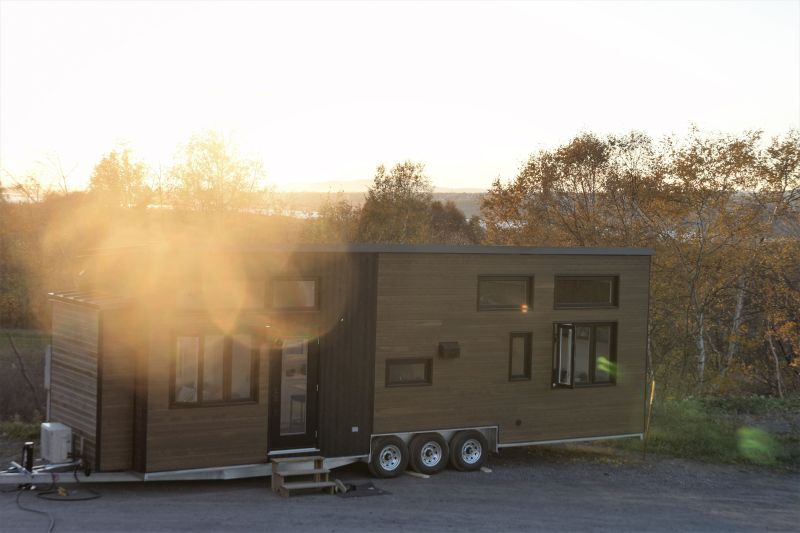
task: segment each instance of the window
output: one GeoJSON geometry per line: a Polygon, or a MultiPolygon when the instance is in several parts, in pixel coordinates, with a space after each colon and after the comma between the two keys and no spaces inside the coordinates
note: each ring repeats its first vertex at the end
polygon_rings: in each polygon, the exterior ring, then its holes
{"type": "Polygon", "coordinates": [[[215,405],[231,402],[255,401],[257,382],[257,360],[258,350],[251,334],[236,334],[229,336],[215,334],[198,336],[177,336],[176,341],[176,350],[174,362],[174,379],[171,394],[171,403],[179,406],[204,405],[215,405]]]}
{"type": "Polygon", "coordinates": [[[277,310],[316,310],[319,306],[319,285],[317,279],[309,278],[303,278],[301,279],[276,279],[272,281],[271,302],[270,307],[277,310]]]}
{"type": "Polygon", "coordinates": [[[530,380],[531,376],[531,333],[510,333],[509,358],[509,381],[524,380],[530,380]]]}
{"type": "Polygon", "coordinates": [[[523,276],[478,276],[478,310],[527,310],[531,302],[531,296],[532,278],[523,276]]]}
{"type": "Polygon", "coordinates": [[[614,276],[555,276],[555,308],[601,308],[616,307],[618,303],[618,278],[614,276]]]}
{"type": "Polygon", "coordinates": [[[394,359],[386,361],[386,386],[403,386],[426,385],[432,384],[432,358],[419,358],[417,359],[394,359]]]}
{"type": "Polygon", "coordinates": [[[608,385],[616,383],[616,323],[562,323],[555,325],[554,367],[553,386],[577,387],[591,385],[608,385]]]}

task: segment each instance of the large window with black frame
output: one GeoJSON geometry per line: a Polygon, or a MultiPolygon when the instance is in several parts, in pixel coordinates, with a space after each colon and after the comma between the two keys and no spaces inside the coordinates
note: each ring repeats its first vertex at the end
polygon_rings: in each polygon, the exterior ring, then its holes
{"type": "Polygon", "coordinates": [[[554,327],[554,354],[553,387],[576,387],[598,385],[612,385],[616,382],[617,374],[616,351],[616,340],[617,324],[612,322],[584,323],[556,323],[554,327]]]}
{"type": "Polygon", "coordinates": [[[180,335],[176,337],[173,364],[171,391],[171,405],[175,407],[214,405],[255,401],[257,388],[257,359],[258,349],[251,334],[245,333],[239,333],[230,335],[215,334],[195,335],[180,335]]]}

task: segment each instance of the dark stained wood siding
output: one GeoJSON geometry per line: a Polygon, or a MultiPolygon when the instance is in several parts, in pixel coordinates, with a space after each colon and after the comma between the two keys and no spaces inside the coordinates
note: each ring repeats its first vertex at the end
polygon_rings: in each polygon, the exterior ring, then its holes
{"type": "MultiPolygon", "coordinates": [[[[146,454],[146,471],[157,471],[265,462],[270,448],[268,441],[268,382],[270,348],[278,338],[301,335],[320,339],[320,392],[318,445],[326,456],[340,456],[367,453],[371,431],[376,269],[377,259],[375,254],[313,253],[280,254],[270,253],[226,257],[227,271],[237,271],[248,287],[261,287],[267,294],[272,277],[314,277],[319,279],[319,311],[275,312],[267,307],[253,309],[252,301],[264,301],[266,294],[247,298],[248,307],[240,309],[205,309],[201,312],[173,311],[166,306],[152,311],[149,323],[150,336],[147,361],[147,413],[137,415],[138,425],[146,424],[146,431],[137,431],[138,437],[146,440],[146,452],[137,452],[138,459],[146,454]],[[260,337],[258,402],[252,404],[211,407],[173,408],[169,406],[170,367],[174,351],[175,332],[205,332],[227,328],[253,332],[260,337]]],[[[175,301],[168,288],[160,296],[162,302],[175,301]]],[[[219,259],[204,257],[212,263],[219,259]]]]}
{"type": "Polygon", "coordinates": [[[379,259],[375,382],[374,433],[384,433],[498,424],[502,443],[600,436],[642,432],[643,428],[648,293],[649,289],[649,256],[381,254],[379,259]],[[552,389],[553,323],[564,321],[616,321],[618,377],[616,386],[568,389],[552,389]],[[618,309],[577,310],[553,310],[554,275],[559,274],[618,274],[620,281],[618,309]],[[533,304],[527,314],[515,311],[476,311],[478,275],[530,275],[534,277],[533,304]],[[385,360],[405,357],[433,357],[433,385],[421,387],[385,388],[385,360]],[[532,332],[532,380],[508,381],[508,349],[510,332],[532,332]],[[439,341],[459,341],[462,352],[458,359],[440,359],[436,352],[439,341]]]}
{"type": "Polygon", "coordinates": [[[377,254],[349,254],[341,255],[326,275],[330,285],[325,293],[329,305],[323,300],[323,312],[327,318],[324,322],[335,325],[321,337],[320,384],[320,449],[324,455],[332,457],[364,454],[369,453],[370,437],[372,426],[376,289],[377,277],[377,254]]]}
{"type": "Polygon", "coordinates": [[[133,313],[129,310],[120,309],[102,311],[101,321],[102,333],[101,338],[100,369],[101,373],[100,390],[100,459],[99,470],[104,471],[127,470],[132,469],[133,445],[133,414],[135,367],[137,353],[136,340],[141,334],[141,330],[133,320],[133,313]]]}
{"type": "Polygon", "coordinates": [[[99,314],[97,310],[75,304],[53,301],[51,378],[50,401],[50,421],[63,423],[73,429],[73,448],[76,454],[80,454],[82,447],[84,457],[94,468],[96,455],[98,360],[99,324],[99,314]]]}
{"type": "Polygon", "coordinates": [[[147,365],[148,384],[147,391],[148,409],[146,419],[146,472],[180,469],[199,468],[265,462],[267,449],[267,346],[262,346],[259,355],[258,402],[238,405],[203,407],[171,408],[169,404],[170,372],[171,362],[174,352],[174,331],[213,330],[214,325],[202,319],[185,318],[178,323],[171,321],[165,329],[163,320],[159,323],[151,323],[152,334],[147,365]]]}

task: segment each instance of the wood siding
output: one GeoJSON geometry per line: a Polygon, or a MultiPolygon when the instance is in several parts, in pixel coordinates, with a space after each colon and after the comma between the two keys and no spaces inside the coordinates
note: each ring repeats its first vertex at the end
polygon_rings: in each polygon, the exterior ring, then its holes
{"type": "Polygon", "coordinates": [[[136,336],[141,334],[129,310],[110,310],[102,312],[101,320],[102,334],[100,361],[101,378],[100,383],[100,403],[99,414],[101,422],[99,429],[100,455],[99,467],[100,471],[130,470],[133,466],[133,447],[134,383],[137,351],[136,346],[136,336]]]}
{"type": "Polygon", "coordinates": [[[646,347],[649,280],[649,256],[634,256],[381,254],[379,262],[376,347],[374,433],[388,433],[497,424],[501,443],[508,443],[634,433],[643,432],[646,347]],[[616,321],[618,378],[615,386],[567,389],[552,389],[553,343],[553,323],[575,321],[616,321]],[[619,307],[615,309],[580,309],[554,310],[554,276],[558,274],[619,275],[619,307]],[[527,314],[517,311],[476,311],[478,275],[522,275],[534,277],[533,302],[527,314]],[[433,385],[416,387],[388,388],[384,384],[386,359],[433,357],[433,385]],[[532,380],[509,381],[509,336],[512,332],[532,332],[532,380]],[[439,341],[458,341],[461,348],[460,357],[451,360],[436,357],[439,341]]]}
{"type": "Polygon", "coordinates": [[[99,336],[99,312],[94,309],[64,302],[53,301],[52,332],[51,384],[50,395],[50,421],[63,423],[73,429],[73,450],[78,456],[82,453],[85,460],[94,468],[96,460],[97,399],[99,336]]]}
{"type": "Polygon", "coordinates": [[[377,277],[377,254],[351,254],[341,256],[326,275],[331,281],[323,301],[334,304],[323,308],[327,323],[336,325],[321,337],[320,383],[320,449],[323,454],[330,457],[367,454],[369,450],[372,426],[376,289],[377,277]]]}

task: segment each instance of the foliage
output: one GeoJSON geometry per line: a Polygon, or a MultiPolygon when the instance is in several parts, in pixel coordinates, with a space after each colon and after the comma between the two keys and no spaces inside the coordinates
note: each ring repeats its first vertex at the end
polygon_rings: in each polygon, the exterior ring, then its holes
{"type": "Polygon", "coordinates": [[[368,190],[359,225],[359,240],[367,242],[386,243],[403,243],[416,244],[430,242],[432,217],[430,209],[433,189],[429,178],[424,173],[424,164],[406,161],[396,165],[389,171],[382,165],[377,167],[373,184],[368,190]]]}
{"type": "Polygon", "coordinates": [[[39,399],[44,399],[44,357],[45,349],[50,340],[49,336],[33,330],[0,330],[0,420],[14,418],[24,420],[36,420],[45,407],[37,405],[36,399],[24,377],[23,372],[31,379],[39,399]],[[16,357],[6,334],[11,334],[20,353],[21,360],[16,357]]]}
{"type": "Polygon", "coordinates": [[[668,400],[658,403],[655,407],[647,447],[648,451],[707,461],[727,463],[746,463],[795,466],[800,465],[800,429],[796,425],[798,398],[784,400],[773,398],[750,396],[748,397],[700,398],[692,397],[681,400],[668,400]],[[771,415],[779,420],[788,418],[790,426],[795,424],[790,432],[777,432],[754,424],[747,414],[757,414],[761,416],[771,415]]]}
{"type": "Polygon", "coordinates": [[[0,437],[15,440],[30,440],[39,438],[40,427],[38,422],[25,422],[17,420],[8,421],[0,422],[0,437]]]}
{"type": "Polygon", "coordinates": [[[475,244],[481,242],[483,233],[479,218],[475,216],[467,220],[463,212],[451,201],[442,202],[433,200],[431,180],[425,175],[423,164],[405,160],[387,171],[383,165],[377,167],[372,186],[368,190],[363,207],[359,208],[351,204],[340,193],[334,200],[329,196],[319,213],[319,218],[310,222],[304,234],[305,238],[313,242],[360,242],[422,244],[431,243],[454,244],[475,244]]]}
{"type": "Polygon", "coordinates": [[[206,133],[192,136],[188,143],[182,147],[177,164],[171,169],[172,187],[171,194],[173,205],[180,208],[208,213],[238,212],[250,208],[264,208],[269,191],[265,184],[265,175],[262,163],[256,159],[241,157],[236,146],[215,131],[206,133]]]}
{"type": "Polygon", "coordinates": [[[120,151],[113,150],[102,158],[100,162],[96,165],[90,180],[90,190],[97,195],[104,201],[114,206],[129,207],[140,207],[146,205],[151,193],[145,184],[146,174],[146,168],[143,163],[132,161],[132,155],[130,150],[126,148],[120,151]]]}
{"type": "Polygon", "coordinates": [[[562,246],[648,246],[656,249],[652,262],[648,356],[650,369],[659,382],[679,393],[710,391],[784,393],[800,389],[800,319],[796,310],[800,308],[800,134],[795,131],[768,141],[755,131],[737,135],[709,135],[692,129],[686,137],[669,137],[657,144],[641,133],[603,138],[585,132],[556,150],[544,150],[532,155],[514,180],[507,183],[496,180],[481,204],[488,244],[562,246]]]}

